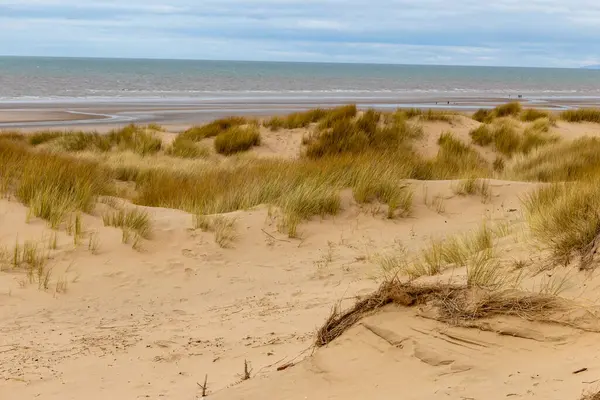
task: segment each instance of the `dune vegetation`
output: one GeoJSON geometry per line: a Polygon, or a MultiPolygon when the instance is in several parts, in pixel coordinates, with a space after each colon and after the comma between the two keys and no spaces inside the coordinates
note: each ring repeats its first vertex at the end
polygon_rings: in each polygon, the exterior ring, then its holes
{"type": "MultiPolygon", "coordinates": [[[[406,218],[412,214],[414,192],[407,180],[457,179],[454,191],[459,196],[478,195],[485,204],[491,196],[487,178],[548,182],[584,181],[595,183],[600,169],[600,141],[588,137],[565,143],[552,133],[554,119],[548,112],[523,108],[516,102],[476,112],[474,118],[486,122],[469,132],[473,145],[460,139],[449,129],[437,138],[437,155],[424,157],[415,146],[425,135],[421,123],[435,121],[450,123],[461,116],[455,113],[411,109],[386,112],[371,109],[360,111],[353,105],[299,112],[263,120],[241,117],[229,117],[187,129],[166,145],[161,138],[162,127],[156,125],[142,126],[131,125],[102,134],[94,132],[44,131],[29,135],[9,131],[0,135],[0,191],[6,196],[13,197],[30,207],[33,216],[46,220],[53,229],[60,229],[74,212],[91,212],[100,195],[119,195],[140,206],[176,208],[192,213],[198,222],[205,216],[247,209],[263,204],[274,207],[279,229],[290,237],[298,237],[298,224],[315,216],[322,218],[342,212],[341,191],[349,190],[355,202],[362,205],[377,205],[384,216],[389,219],[406,218]],[[299,129],[306,131],[298,156],[290,159],[256,157],[248,153],[261,144],[261,130],[299,129]],[[491,160],[481,155],[480,147],[491,147],[497,156],[491,160]],[[128,182],[134,188],[124,192],[118,182],[128,182]]],[[[592,202],[596,195],[593,184],[587,182],[575,196],[554,187],[551,207],[546,191],[525,200],[533,233],[554,238],[548,245],[557,259],[566,260],[574,254],[581,256],[595,234],[594,218],[581,219],[585,209],[571,210],[592,202]],[[577,242],[559,239],[567,233],[559,230],[562,225],[571,226],[577,242]]],[[[464,255],[472,247],[463,238],[450,240],[442,245],[433,243],[411,267],[410,276],[437,273],[449,264],[487,265],[491,260],[472,250],[474,257],[464,255]]],[[[104,216],[104,222],[148,239],[150,230],[146,214],[119,210],[104,216]]],[[[228,224],[212,224],[212,230],[225,231],[231,228],[228,224]]]]}
{"type": "MultiPolygon", "coordinates": [[[[90,266],[99,267],[93,278],[113,282],[125,275],[130,283],[120,285],[136,308],[148,300],[130,289],[141,283],[148,289],[147,298],[163,306],[161,313],[172,317],[173,286],[177,286],[177,298],[192,301],[202,292],[202,307],[188,305],[185,310],[207,309],[214,321],[220,321],[220,302],[226,296],[232,325],[238,312],[264,312],[264,308],[297,302],[304,312],[326,313],[332,299],[357,282],[344,298],[352,298],[366,288],[376,289],[345,310],[336,306],[316,334],[315,347],[326,346],[359,321],[384,306],[413,307],[432,323],[494,331],[493,317],[508,318],[567,325],[571,329],[596,329],[571,316],[575,302],[562,297],[569,273],[584,281],[600,261],[600,138],[600,130],[582,133],[595,119],[596,110],[574,110],[560,114],[523,107],[513,102],[469,115],[443,111],[411,109],[384,111],[348,105],[297,112],[268,118],[228,117],[173,133],[157,125],[129,125],[106,132],[76,131],[0,132],[0,190],[8,216],[25,219],[22,231],[45,234],[40,243],[18,237],[0,247],[0,271],[22,275],[23,285],[34,282],[41,291],[49,290],[52,270],[63,272],[72,258],[89,256],[90,266]],[[305,293],[266,301],[255,294],[275,281],[285,288],[311,286],[305,293]],[[314,293],[339,286],[338,291],[315,302],[314,293]],[[200,288],[224,281],[230,292],[200,288]],[[258,281],[266,267],[274,279],[258,281]],[[251,303],[247,310],[236,308],[242,298],[251,303]],[[283,257],[299,262],[286,264],[283,257]]],[[[67,292],[66,280],[56,280],[54,294],[67,292]]],[[[247,331],[223,345],[238,349],[238,337],[251,337],[247,331]]],[[[180,332],[188,317],[173,322],[171,332],[180,332]]],[[[279,309],[264,318],[279,319],[279,309]]],[[[116,319],[106,326],[124,326],[116,319]]],[[[210,354],[205,365],[216,364],[210,354]]],[[[180,341],[187,346],[189,335],[180,341]]]]}
{"type": "Polygon", "coordinates": [[[407,179],[431,180],[488,178],[498,174],[505,179],[537,180],[547,182],[578,178],[595,173],[599,146],[594,138],[570,143],[558,143],[558,138],[550,133],[552,123],[545,111],[523,110],[518,103],[510,103],[489,111],[494,120],[471,131],[471,139],[477,146],[492,146],[499,154],[509,158],[507,162],[500,157],[491,163],[482,157],[476,148],[456,138],[450,130],[438,137],[439,150],[434,158],[424,158],[413,146],[424,136],[421,121],[452,121],[458,114],[439,111],[401,110],[389,113],[374,110],[358,111],[354,105],[300,112],[260,121],[243,117],[229,117],[187,129],[166,146],[159,136],[162,127],[130,125],[104,134],[92,132],[62,132],[42,131],[29,136],[10,131],[0,136],[0,187],[5,194],[12,194],[31,207],[34,215],[47,220],[56,228],[71,211],[89,211],[98,195],[115,192],[114,180],[135,182],[131,200],[138,205],[179,208],[196,214],[213,214],[245,209],[261,204],[270,204],[280,207],[287,221],[300,221],[315,215],[327,215],[339,212],[339,191],[351,188],[357,203],[378,202],[387,205],[387,215],[391,218],[409,215],[411,194],[403,181],[407,179]],[[298,158],[289,160],[246,157],[229,161],[227,156],[244,153],[261,143],[260,125],[270,130],[304,128],[308,130],[298,158]],[[158,157],[155,161],[135,161],[128,165],[114,165],[114,155],[129,153],[143,158],[158,157]],[[534,121],[521,130],[514,118],[534,121]],[[169,158],[190,160],[180,169],[178,161],[167,162],[169,158]],[[214,151],[204,141],[212,139],[214,151]],[[214,158],[219,154],[225,155],[225,159],[214,158]]]}

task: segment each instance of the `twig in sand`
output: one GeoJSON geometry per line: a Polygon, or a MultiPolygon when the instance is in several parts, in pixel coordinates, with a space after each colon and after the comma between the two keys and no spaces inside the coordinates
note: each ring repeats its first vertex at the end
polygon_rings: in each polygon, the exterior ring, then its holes
{"type": "Polygon", "coordinates": [[[243,381],[248,380],[251,378],[251,374],[252,370],[248,361],[246,360],[244,360],[244,372],[242,378],[243,381]]]}
{"type": "Polygon", "coordinates": [[[263,229],[261,229],[261,231],[274,240],[278,241],[287,242],[289,243],[290,241],[288,240],[275,238],[275,237],[267,232],[263,229]]]}
{"type": "Polygon", "coordinates": [[[206,397],[208,394],[208,389],[207,380],[208,376],[206,373],[205,377],[204,384],[202,385],[198,383],[197,384],[202,390],[201,396],[204,397],[206,397]]]}

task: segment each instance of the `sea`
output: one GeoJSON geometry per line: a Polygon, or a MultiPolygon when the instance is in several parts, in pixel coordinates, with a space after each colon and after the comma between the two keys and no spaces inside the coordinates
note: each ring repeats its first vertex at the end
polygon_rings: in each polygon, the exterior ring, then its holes
{"type": "Polygon", "coordinates": [[[502,98],[516,96],[527,98],[600,99],[600,70],[581,69],[528,68],[453,66],[395,65],[225,61],[160,60],[134,59],[6,57],[0,57],[0,102],[9,103],[110,101],[210,101],[221,100],[252,101],[260,100],[271,101],[331,100],[340,101],[376,101],[430,98],[502,98]]]}

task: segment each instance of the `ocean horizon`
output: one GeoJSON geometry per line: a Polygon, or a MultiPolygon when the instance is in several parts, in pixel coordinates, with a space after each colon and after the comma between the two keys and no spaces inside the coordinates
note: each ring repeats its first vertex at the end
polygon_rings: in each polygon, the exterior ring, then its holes
{"type": "Polygon", "coordinates": [[[417,100],[425,98],[506,98],[520,95],[528,100],[552,98],[573,99],[600,98],[600,71],[592,69],[468,66],[286,62],[132,59],[34,57],[1,56],[0,61],[0,102],[129,101],[211,101],[220,100],[227,101],[374,100],[417,100]]]}

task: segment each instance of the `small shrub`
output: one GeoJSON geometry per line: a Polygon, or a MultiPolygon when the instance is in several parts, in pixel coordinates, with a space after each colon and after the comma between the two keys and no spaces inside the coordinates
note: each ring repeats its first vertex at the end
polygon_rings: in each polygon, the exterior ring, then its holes
{"type": "Polygon", "coordinates": [[[226,131],[219,134],[215,139],[214,145],[217,152],[221,154],[228,155],[248,150],[254,146],[260,145],[260,134],[258,128],[251,126],[246,128],[238,127],[233,127],[226,131]]]}
{"type": "Polygon", "coordinates": [[[112,145],[109,138],[96,132],[71,132],[66,134],[61,138],[60,145],[62,149],[68,152],[75,152],[89,150],[108,151],[111,149],[112,145]]]}
{"type": "Polygon", "coordinates": [[[560,118],[568,122],[587,122],[600,123],[600,109],[582,108],[583,109],[571,110],[566,110],[560,114],[560,118]]]}

